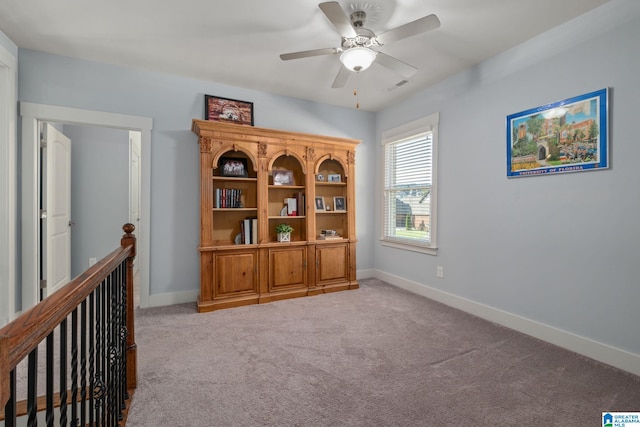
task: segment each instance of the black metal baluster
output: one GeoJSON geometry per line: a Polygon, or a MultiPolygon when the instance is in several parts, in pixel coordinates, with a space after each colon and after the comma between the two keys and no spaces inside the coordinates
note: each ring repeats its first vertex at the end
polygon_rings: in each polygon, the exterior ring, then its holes
{"type": "Polygon", "coordinates": [[[121,376],[120,369],[122,356],[121,352],[120,337],[120,308],[120,287],[119,266],[114,271],[114,283],[113,288],[115,309],[114,314],[114,346],[117,357],[116,358],[114,369],[114,376],[115,380],[114,387],[114,422],[118,423],[121,418],[121,410],[120,406],[121,400],[121,376]]]}
{"type": "MultiPolygon", "coordinates": [[[[124,400],[128,400],[130,396],[128,392],[127,365],[127,358],[129,326],[127,320],[128,299],[127,294],[128,291],[127,286],[133,286],[133,283],[127,283],[127,266],[129,261],[125,260],[122,264],[123,268],[122,275],[123,279],[122,292],[123,303],[122,307],[123,341],[123,366],[122,368],[123,382],[124,400]]],[[[126,404],[123,400],[123,410],[126,404]]]]}
{"type": "Polygon", "coordinates": [[[119,396],[120,408],[118,420],[121,421],[124,419],[124,411],[126,407],[126,352],[126,341],[127,337],[126,322],[126,267],[126,260],[119,266],[119,281],[118,288],[120,300],[119,303],[119,331],[120,361],[119,367],[120,391],[119,396]]]}
{"type": "Polygon", "coordinates": [[[72,331],[71,344],[71,425],[78,425],[78,413],[77,409],[78,403],[78,329],[78,308],[73,310],[71,317],[71,327],[72,331]]]}
{"type": "Polygon", "coordinates": [[[96,364],[95,359],[95,349],[96,345],[95,338],[96,333],[94,323],[96,314],[95,305],[95,299],[97,299],[97,292],[93,291],[89,298],[89,366],[89,383],[90,387],[89,398],[89,425],[93,426],[95,422],[95,406],[96,406],[94,394],[96,381],[95,380],[95,368],[96,364]]]}
{"type": "Polygon", "coordinates": [[[106,425],[110,426],[113,425],[112,419],[113,417],[113,391],[114,387],[113,368],[114,357],[113,338],[113,294],[112,290],[113,274],[112,272],[106,279],[105,289],[106,295],[105,306],[105,310],[108,321],[106,325],[107,329],[106,334],[107,353],[106,368],[106,382],[107,386],[106,405],[106,425]]]}
{"type": "Polygon", "coordinates": [[[111,308],[110,313],[111,318],[110,325],[110,347],[111,351],[110,370],[111,374],[110,391],[110,425],[116,425],[119,405],[117,398],[119,387],[119,383],[117,373],[117,368],[119,364],[119,357],[117,343],[117,294],[116,290],[117,282],[117,267],[110,273],[111,280],[109,289],[110,293],[111,308]]]}
{"type": "Polygon", "coordinates": [[[67,418],[67,359],[67,336],[68,332],[67,327],[67,319],[64,319],[60,325],[60,373],[59,371],[60,379],[59,383],[60,387],[59,391],[60,395],[60,426],[67,426],[68,421],[67,418]]]}
{"type": "Polygon", "coordinates": [[[15,400],[16,392],[16,372],[15,367],[10,373],[9,395],[9,399],[6,404],[4,410],[4,427],[16,427],[16,398],[15,400]]]}
{"type": "MultiPolygon", "coordinates": [[[[87,325],[87,300],[85,299],[81,304],[81,311],[80,354],[81,377],[80,380],[80,399],[81,403],[80,410],[80,421],[79,425],[85,426],[87,423],[86,405],[87,397],[86,389],[87,385],[87,332],[88,334],[87,325]]],[[[88,298],[92,298],[91,294],[88,298]]]]}
{"type": "Polygon", "coordinates": [[[100,284],[96,290],[96,329],[95,333],[96,335],[95,339],[96,353],[96,370],[93,387],[93,391],[95,402],[95,425],[101,425],[101,411],[103,386],[101,377],[102,377],[101,363],[102,355],[102,344],[103,340],[101,323],[103,322],[102,313],[101,286],[100,284]]]}
{"type": "Polygon", "coordinates": [[[37,371],[38,359],[37,361],[38,348],[36,347],[30,353],[28,357],[28,383],[27,402],[28,424],[29,427],[33,427],[37,426],[37,371]]]}
{"type": "Polygon", "coordinates": [[[107,327],[107,319],[106,306],[107,302],[106,297],[106,278],[100,286],[99,290],[101,301],[99,308],[101,316],[100,332],[101,336],[99,341],[100,345],[100,370],[101,374],[102,390],[100,398],[100,425],[106,425],[106,404],[105,400],[107,389],[106,375],[107,371],[107,347],[106,349],[107,337],[106,333],[107,327]]]}
{"type": "Polygon", "coordinates": [[[52,331],[46,338],[46,390],[45,394],[46,406],[46,423],[47,427],[53,427],[54,425],[54,372],[54,334],[52,331]]]}

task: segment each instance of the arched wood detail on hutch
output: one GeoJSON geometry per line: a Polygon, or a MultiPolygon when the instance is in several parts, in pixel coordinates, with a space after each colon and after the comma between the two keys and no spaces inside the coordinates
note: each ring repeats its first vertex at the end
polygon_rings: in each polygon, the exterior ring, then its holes
{"type": "Polygon", "coordinates": [[[344,172],[345,177],[347,177],[349,169],[342,157],[334,155],[332,152],[328,154],[323,156],[318,159],[315,164],[314,174],[318,174],[321,166],[324,161],[329,160],[337,161],[341,166],[344,172]]]}
{"type": "Polygon", "coordinates": [[[302,172],[305,176],[307,173],[307,165],[305,160],[297,153],[293,151],[288,149],[284,149],[273,154],[270,159],[268,165],[268,170],[270,173],[273,169],[273,165],[277,160],[279,158],[283,156],[289,156],[293,157],[297,160],[300,165],[302,169],[302,172]]]}
{"type": "Polygon", "coordinates": [[[241,152],[245,154],[251,162],[254,171],[258,172],[258,162],[253,153],[247,149],[236,144],[228,144],[220,147],[220,151],[213,157],[212,162],[212,168],[217,169],[219,165],[219,158],[227,155],[231,152],[241,152]]]}

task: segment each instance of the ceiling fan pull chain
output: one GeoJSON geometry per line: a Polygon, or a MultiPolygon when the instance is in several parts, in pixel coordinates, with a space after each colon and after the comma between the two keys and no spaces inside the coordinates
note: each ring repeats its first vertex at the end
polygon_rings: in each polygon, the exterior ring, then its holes
{"type": "Polygon", "coordinates": [[[356,109],[359,109],[359,105],[358,92],[358,83],[359,73],[360,72],[356,73],[356,86],[353,93],[356,98],[356,109]]]}

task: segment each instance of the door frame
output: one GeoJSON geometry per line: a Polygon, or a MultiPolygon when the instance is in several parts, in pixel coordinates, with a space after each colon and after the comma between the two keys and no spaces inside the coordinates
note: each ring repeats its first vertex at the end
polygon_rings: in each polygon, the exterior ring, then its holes
{"type": "MultiPolygon", "coordinates": [[[[129,217],[129,222],[135,225],[137,230],[142,227],[140,214],[141,210],[140,204],[141,184],[141,172],[140,165],[138,166],[136,179],[137,181],[137,209],[136,218],[132,218],[132,204],[134,200],[133,193],[134,188],[132,184],[133,180],[133,175],[132,170],[134,151],[137,151],[139,156],[139,162],[142,163],[141,146],[141,134],[137,131],[129,131],[128,139],[129,143],[129,203],[128,207],[129,217]]],[[[139,265],[134,262],[134,276],[139,272],[139,265]]],[[[137,232],[143,232],[141,230],[137,232]]]]}
{"type": "Polygon", "coordinates": [[[16,233],[16,218],[17,214],[16,195],[17,185],[16,166],[16,126],[17,58],[0,43],[0,94],[4,95],[0,97],[0,199],[5,201],[0,208],[0,327],[12,320],[16,313],[16,252],[17,248],[16,233]]]}
{"type": "Polygon", "coordinates": [[[136,261],[140,270],[140,307],[148,307],[150,288],[149,283],[150,271],[149,267],[150,249],[150,189],[151,167],[151,142],[152,118],[57,106],[24,102],[20,102],[20,115],[22,119],[22,295],[22,312],[39,302],[39,281],[40,273],[39,250],[40,233],[39,228],[39,195],[40,191],[39,174],[40,167],[39,145],[39,122],[53,122],[65,124],[95,126],[140,131],[142,140],[141,179],[141,220],[144,224],[141,235],[136,234],[138,247],[136,261]]]}

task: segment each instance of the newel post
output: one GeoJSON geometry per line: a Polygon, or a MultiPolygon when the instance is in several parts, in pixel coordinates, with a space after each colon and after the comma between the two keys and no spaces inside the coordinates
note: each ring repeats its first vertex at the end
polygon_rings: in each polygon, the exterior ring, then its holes
{"type": "Polygon", "coordinates": [[[121,242],[122,247],[132,246],[131,252],[126,261],[126,316],[127,338],[126,348],[127,354],[127,370],[126,374],[127,382],[127,390],[131,390],[137,388],[137,345],[135,341],[134,304],[134,279],[133,266],[136,253],[136,238],[133,232],[136,228],[132,223],[127,223],[122,227],[125,233],[122,237],[121,242]]]}

